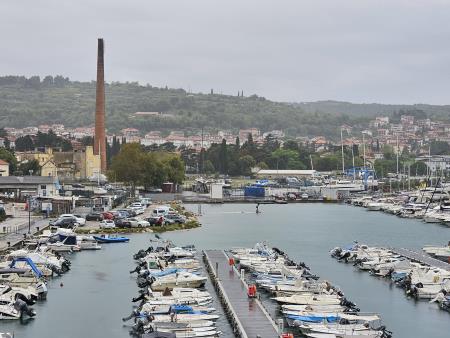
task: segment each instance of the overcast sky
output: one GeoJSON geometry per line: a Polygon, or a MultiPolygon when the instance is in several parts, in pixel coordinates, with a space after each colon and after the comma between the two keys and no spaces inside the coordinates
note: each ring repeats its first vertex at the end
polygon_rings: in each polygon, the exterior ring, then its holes
{"type": "Polygon", "coordinates": [[[310,0],[141,0],[1,0],[0,5],[0,74],[43,75],[61,74],[77,80],[94,80],[95,76],[97,37],[104,37],[106,46],[105,67],[107,81],[137,81],[141,83],[207,92],[212,88],[217,92],[235,95],[241,88],[247,96],[254,93],[274,100],[291,101],[339,100],[357,102],[450,104],[450,0],[310,0]]]}

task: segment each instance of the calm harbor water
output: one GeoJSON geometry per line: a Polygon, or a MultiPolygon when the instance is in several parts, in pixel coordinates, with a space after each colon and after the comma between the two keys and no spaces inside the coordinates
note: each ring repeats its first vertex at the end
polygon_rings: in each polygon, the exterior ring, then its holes
{"type": "MultiPolygon", "coordinates": [[[[394,337],[403,338],[425,337],[440,338],[448,337],[450,330],[450,314],[440,310],[433,304],[408,300],[402,290],[390,285],[387,281],[373,277],[367,273],[356,271],[352,265],[339,264],[329,256],[329,250],[356,240],[369,244],[419,249],[426,244],[446,244],[450,238],[450,228],[443,226],[403,219],[377,212],[369,212],[364,209],[340,205],[310,204],[261,205],[261,214],[255,214],[255,206],[251,204],[229,204],[225,205],[202,205],[202,228],[184,232],[163,234],[165,238],[171,239],[178,244],[195,244],[198,249],[215,248],[225,249],[238,246],[252,246],[255,242],[265,240],[285,251],[295,260],[301,260],[311,267],[313,272],[341,287],[348,298],[355,302],[363,312],[380,312],[386,326],[394,332],[394,337]]],[[[139,249],[147,246],[150,235],[133,235],[130,244],[105,246],[100,252],[84,252],[73,255],[71,271],[60,279],[51,282],[48,301],[36,306],[38,317],[25,325],[14,322],[0,321],[0,331],[15,332],[15,337],[56,337],[60,338],[103,337],[114,338],[129,336],[119,319],[130,311],[130,299],[136,295],[137,289],[134,279],[130,278],[128,272],[132,264],[132,254],[139,249]]],[[[231,337],[227,324],[221,322],[225,337],[231,337]]],[[[197,211],[197,205],[189,205],[193,211],[197,211]]]]}

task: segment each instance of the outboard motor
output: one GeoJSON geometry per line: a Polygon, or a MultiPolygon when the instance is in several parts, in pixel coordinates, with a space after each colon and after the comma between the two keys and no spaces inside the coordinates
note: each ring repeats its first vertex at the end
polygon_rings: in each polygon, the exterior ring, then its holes
{"type": "Polygon", "coordinates": [[[351,253],[348,251],[344,253],[340,256],[339,255],[338,261],[342,261],[343,259],[347,264],[348,262],[348,258],[350,257],[351,253]]]}
{"type": "Polygon", "coordinates": [[[54,265],[49,265],[48,267],[52,272],[52,277],[55,273],[58,277],[62,275],[62,271],[54,265]]]}
{"type": "Polygon", "coordinates": [[[47,285],[44,283],[46,282],[39,281],[41,282],[37,282],[35,288],[38,295],[39,300],[40,299],[46,299],[47,294],[48,290],[47,285]]]}
{"type": "Polygon", "coordinates": [[[352,302],[350,301],[345,298],[344,297],[341,301],[340,305],[348,308],[354,308],[357,306],[352,302]]]}
{"type": "Polygon", "coordinates": [[[393,272],[395,271],[394,268],[390,268],[386,275],[385,276],[385,277],[390,278],[391,278],[393,272]]]}
{"type": "Polygon", "coordinates": [[[135,319],[135,323],[136,322],[136,318],[139,317],[140,313],[138,309],[134,309],[128,317],[126,317],[122,318],[122,321],[125,322],[133,318],[135,319]]]}
{"type": "Polygon", "coordinates": [[[146,278],[150,275],[150,271],[148,270],[146,270],[141,273],[139,273],[138,278],[146,278]]]}
{"type": "Polygon", "coordinates": [[[338,247],[335,248],[330,251],[330,255],[334,258],[339,258],[341,256],[342,252],[342,248],[338,247]]]}
{"type": "Polygon", "coordinates": [[[23,315],[24,314],[28,315],[29,317],[33,317],[37,314],[36,313],[32,308],[28,306],[26,302],[19,298],[18,297],[14,303],[14,307],[17,311],[21,312],[20,313],[21,318],[23,315]]]}
{"type": "Polygon", "coordinates": [[[367,258],[356,258],[354,262],[353,266],[360,266],[361,264],[362,263],[367,261],[367,258]]]}
{"type": "Polygon", "coordinates": [[[138,264],[135,269],[130,271],[129,273],[131,274],[135,273],[139,274],[141,269],[141,268],[138,264]]]}
{"type": "Polygon", "coordinates": [[[61,268],[62,272],[66,272],[70,270],[71,262],[69,260],[65,259],[63,259],[63,262],[61,264],[61,268]]]}
{"type": "Polygon", "coordinates": [[[385,326],[381,326],[379,329],[381,332],[382,330],[381,338],[391,338],[392,336],[392,332],[387,330],[385,326]]]}

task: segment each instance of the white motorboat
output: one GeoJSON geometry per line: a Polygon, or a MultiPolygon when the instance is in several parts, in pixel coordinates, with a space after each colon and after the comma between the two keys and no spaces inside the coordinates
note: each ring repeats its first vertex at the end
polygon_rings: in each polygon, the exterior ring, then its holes
{"type": "Polygon", "coordinates": [[[154,321],[157,322],[170,322],[189,323],[193,321],[200,320],[204,320],[213,321],[218,319],[219,317],[218,315],[206,314],[177,314],[173,315],[154,315],[154,321]]]}
{"type": "Polygon", "coordinates": [[[298,295],[294,295],[286,297],[277,297],[271,298],[282,304],[288,304],[309,305],[340,305],[342,300],[335,295],[304,295],[306,296],[298,295]]]}
{"type": "Polygon", "coordinates": [[[21,315],[20,311],[16,310],[13,304],[0,304],[0,319],[3,320],[11,320],[20,319],[21,315]]]}
{"type": "Polygon", "coordinates": [[[97,241],[92,238],[84,236],[77,236],[77,245],[79,246],[80,250],[99,250],[102,248],[101,245],[99,245],[97,241]]]}
{"type": "Polygon", "coordinates": [[[22,299],[24,301],[29,305],[33,304],[37,301],[38,297],[36,290],[32,287],[13,287],[9,285],[1,284],[0,287],[0,304],[9,304],[13,302],[18,299],[22,299]]]}
{"type": "Polygon", "coordinates": [[[344,307],[340,305],[302,305],[284,304],[286,305],[282,305],[282,311],[302,311],[323,312],[341,312],[345,310],[345,307],[344,307]]]}
{"type": "Polygon", "coordinates": [[[153,291],[163,291],[167,289],[181,288],[185,287],[190,288],[190,287],[195,288],[199,288],[203,286],[206,282],[207,278],[202,276],[199,276],[189,272],[177,271],[177,272],[166,275],[165,276],[157,277],[151,287],[153,291]]]}

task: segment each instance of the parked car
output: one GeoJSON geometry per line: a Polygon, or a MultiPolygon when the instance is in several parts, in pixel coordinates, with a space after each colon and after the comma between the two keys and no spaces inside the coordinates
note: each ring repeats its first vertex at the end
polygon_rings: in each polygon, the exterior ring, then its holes
{"type": "Polygon", "coordinates": [[[117,210],[120,212],[126,214],[126,217],[135,217],[136,215],[136,214],[132,209],[126,208],[128,209],[123,209],[117,210]]]}
{"type": "Polygon", "coordinates": [[[130,228],[131,226],[131,222],[127,221],[129,220],[124,218],[114,219],[115,226],[121,228],[130,228]]]}
{"type": "Polygon", "coordinates": [[[167,206],[160,206],[156,208],[152,211],[153,216],[164,216],[168,214],[170,212],[174,212],[176,211],[167,206]]]}
{"type": "Polygon", "coordinates": [[[135,202],[131,204],[130,207],[131,208],[141,208],[144,206],[139,202],[135,202]]]}
{"type": "Polygon", "coordinates": [[[114,219],[114,215],[110,212],[102,212],[101,215],[102,215],[104,220],[110,220],[114,219]]]}
{"type": "Polygon", "coordinates": [[[168,218],[164,218],[164,224],[167,225],[174,224],[177,223],[173,220],[168,218]]]}
{"type": "Polygon", "coordinates": [[[142,220],[135,218],[128,218],[127,221],[130,222],[132,228],[133,227],[145,227],[150,226],[150,223],[148,221],[142,220]]]}
{"type": "Polygon", "coordinates": [[[122,218],[126,218],[131,217],[128,211],[123,209],[119,209],[121,210],[118,210],[115,212],[119,213],[120,217],[122,218]]]}
{"type": "Polygon", "coordinates": [[[150,226],[162,226],[164,223],[164,217],[162,216],[150,216],[152,217],[146,218],[147,222],[149,222],[150,226]]]}
{"type": "Polygon", "coordinates": [[[92,212],[86,215],[86,220],[91,221],[102,221],[103,219],[103,217],[101,213],[97,212],[92,212]]]}
{"type": "Polygon", "coordinates": [[[67,218],[61,218],[55,221],[49,223],[49,225],[53,227],[64,228],[69,228],[71,229],[78,225],[75,218],[69,217],[65,217],[67,218]]]}
{"type": "Polygon", "coordinates": [[[118,211],[109,211],[109,212],[113,217],[113,219],[120,218],[124,218],[120,215],[122,214],[118,211]]]}
{"type": "Polygon", "coordinates": [[[144,207],[139,207],[141,208],[135,208],[131,209],[137,214],[135,215],[138,215],[144,214],[145,210],[144,207]]]}
{"type": "Polygon", "coordinates": [[[148,191],[151,193],[162,193],[162,189],[160,188],[152,188],[148,191]]]}
{"type": "Polygon", "coordinates": [[[171,213],[170,213],[164,218],[172,220],[176,223],[180,224],[184,224],[186,222],[186,218],[182,215],[171,213]]]}
{"type": "Polygon", "coordinates": [[[309,197],[310,196],[306,193],[303,193],[301,196],[302,199],[308,199],[309,197]]]}
{"type": "Polygon", "coordinates": [[[105,219],[100,222],[100,228],[115,228],[116,226],[113,220],[107,219],[105,219]]]}
{"type": "Polygon", "coordinates": [[[79,215],[73,214],[63,214],[59,216],[59,219],[66,218],[75,218],[77,223],[81,226],[85,225],[86,221],[87,220],[79,215]]]}
{"type": "Polygon", "coordinates": [[[151,203],[151,199],[149,198],[142,198],[141,197],[140,202],[143,206],[148,207],[151,203]]]}

